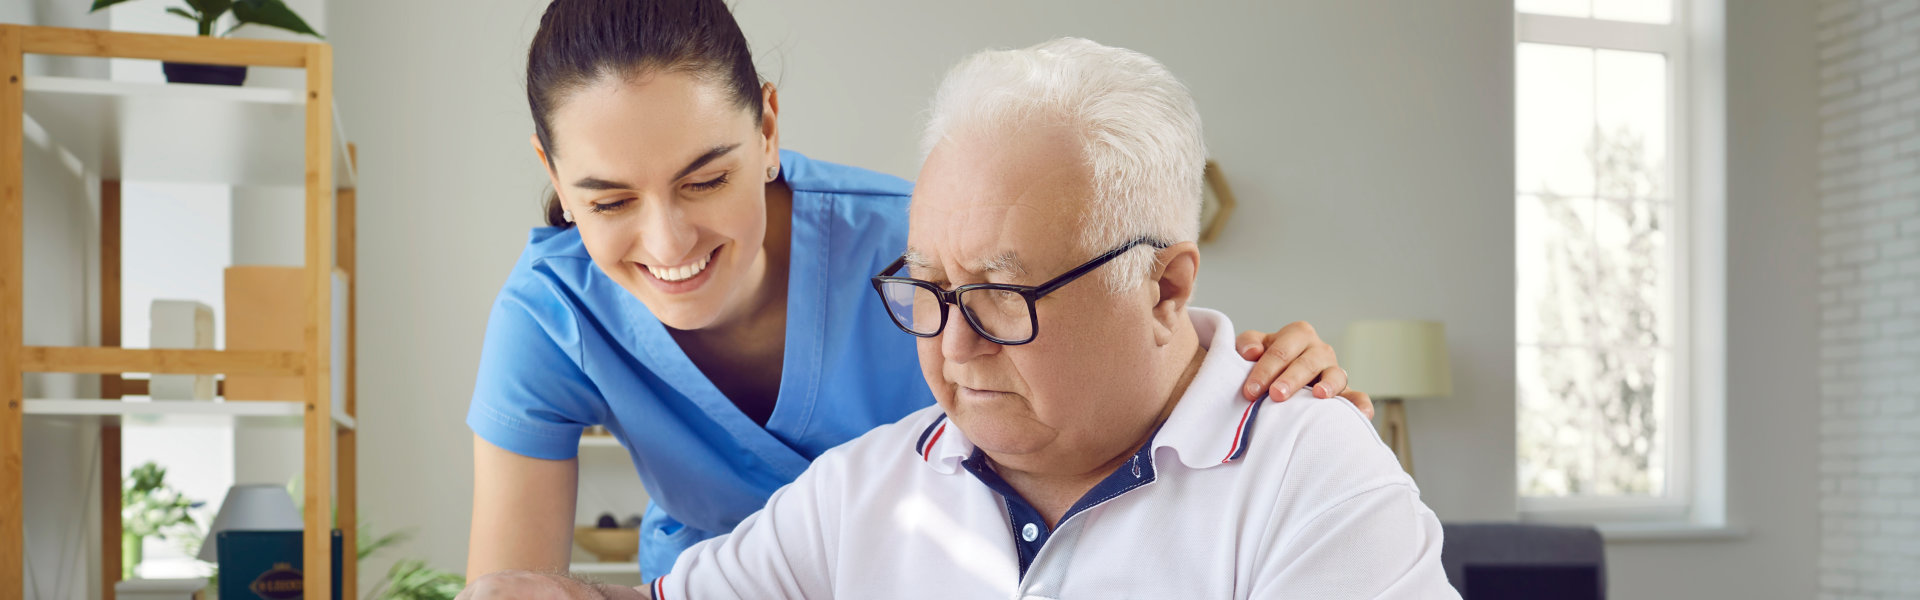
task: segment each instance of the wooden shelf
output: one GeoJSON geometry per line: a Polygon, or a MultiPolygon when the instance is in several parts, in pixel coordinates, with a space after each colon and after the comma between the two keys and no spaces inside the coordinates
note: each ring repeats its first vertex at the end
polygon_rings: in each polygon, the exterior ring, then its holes
{"type": "MultiPolygon", "coordinates": [[[[313,598],[337,594],[327,574],[338,568],[345,582],[358,582],[358,560],[350,552],[335,566],[326,533],[334,524],[344,532],[344,547],[355,547],[358,527],[354,352],[351,276],[354,271],[354,154],[341,130],[333,95],[333,52],[326,44],[225,39],[0,24],[0,199],[0,582],[24,581],[26,557],[23,428],[28,420],[75,419],[99,426],[99,560],[100,596],[112,600],[121,562],[120,422],[190,422],[281,423],[300,426],[303,449],[303,589],[313,598]],[[306,310],[290,316],[324,337],[297,352],[120,349],[121,233],[121,181],[174,182],[302,188],[305,199],[306,310]],[[31,347],[22,337],[25,185],[24,150],[29,139],[99,184],[99,347],[31,347]],[[120,58],[303,69],[307,84],[300,89],[163,84],[37,76],[23,72],[26,55],[120,58]],[[124,401],[120,375],[129,372],[303,376],[302,402],[124,401]],[[101,400],[22,399],[22,372],[100,373],[101,400]],[[334,266],[348,274],[345,295],[327,296],[334,266]],[[345,304],[344,317],[330,312],[334,303],[345,304]],[[343,341],[325,334],[343,325],[343,341]]],[[[0,600],[22,600],[24,588],[0,583],[0,600]]]]}
{"type": "Polygon", "coordinates": [[[268,376],[300,376],[303,372],[304,353],[291,351],[180,350],[89,347],[26,346],[22,349],[23,357],[21,370],[25,372],[113,373],[230,374],[268,376]]]}
{"type": "MultiPolygon", "coordinates": [[[[174,400],[152,401],[92,399],[27,399],[24,406],[24,414],[30,418],[59,418],[96,419],[103,425],[132,424],[162,426],[200,426],[230,424],[244,426],[270,426],[297,427],[303,423],[304,403],[285,401],[198,401],[174,400]]],[[[333,422],[340,428],[353,430],[357,422],[336,403],[333,413],[333,422]]]]}
{"type": "MultiPolygon", "coordinates": [[[[103,180],[303,186],[306,166],[303,146],[288,141],[302,139],[305,123],[305,102],[302,91],[282,88],[131,82],[52,76],[28,76],[23,79],[26,116],[103,180]]],[[[336,187],[354,187],[355,175],[334,107],[334,158],[336,187]]]]}

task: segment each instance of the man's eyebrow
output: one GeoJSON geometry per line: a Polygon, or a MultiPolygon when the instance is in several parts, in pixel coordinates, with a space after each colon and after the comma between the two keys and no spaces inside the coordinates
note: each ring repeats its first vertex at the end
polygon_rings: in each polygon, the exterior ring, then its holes
{"type": "Polygon", "coordinates": [[[904,264],[910,268],[925,269],[933,268],[932,263],[924,255],[914,248],[908,248],[902,257],[904,264]]]}
{"type": "MultiPolygon", "coordinates": [[[[1026,269],[1015,252],[1008,251],[990,257],[979,262],[975,271],[982,273],[1001,273],[1018,276],[1026,274],[1026,269]]],[[[910,268],[927,269],[933,269],[937,267],[920,252],[915,249],[909,248],[902,256],[904,264],[910,268]]]]}
{"type": "MultiPolygon", "coordinates": [[[[678,180],[738,148],[742,144],[737,143],[729,145],[713,147],[690,163],[674,176],[673,180],[678,180]]],[[[592,176],[586,176],[573,183],[574,187],[589,190],[606,190],[633,189],[637,186],[625,182],[615,181],[592,176]]]]}
{"type": "Polygon", "coordinates": [[[981,261],[977,270],[983,273],[1000,273],[1017,276],[1026,274],[1026,270],[1018,255],[1011,251],[1007,251],[992,256],[981,261]]]}

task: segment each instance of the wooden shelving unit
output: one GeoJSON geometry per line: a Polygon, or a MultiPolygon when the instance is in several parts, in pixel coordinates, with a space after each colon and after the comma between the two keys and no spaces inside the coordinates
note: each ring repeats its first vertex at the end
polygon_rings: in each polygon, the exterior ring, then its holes
{"type": "Polygon", "coordinates": [[[24,466],[23,427],[27,419],[80,419],[96,423],[101,432],[101,493],[103,598],[112,600],[120,559],[120,425],[127,422],[154,423],[233,421],[236,425],[300,423],[304,448],[304,588],[306,597],[331,597],[330,531],[337,526],[344,534],[343,586],[357,583],[356,538],[357,531],[353,311],[355,190],[351,147],[339,141],[333,105],[331,48],[325,44],[202,38],[0,24],[0,403],[0,600],[18,600],[24,595],[24,466]],[[299,185],[305,187],[305,268],[304,349],[289,352],[129,349],[120,347],[120,183],[121,179],[299,185]],[[24,143],[28,131],[57,140],[101,176],[100,347],[35,347],[23,345],[24,143]],[[305,90],[134,83],[25,75],[25,54],[137,59],[305,69],[305,90]],[[303,402],[134,402],[120,399],[146,387],[122,373],[295,375],[304,379],[303,402]],[[209,122],[228,123],[232,136],[188,136],[184,152],[207,158],[190,167],[121,164],[123,144],[140,144],[143,136],[170,138],[172,128],[209,122]],[[100,399],[24,399],[23,374],[29,372],[100,373],[100,399]],[[336,267],[346,275],[345,364],[333,365],[333,278],[336,267]],[[335,369],[343,371],[342,400],[334,402],[335,369]],[[284,150],[292,138],[305,141],[298,152],[284,150]],[[192,145],[210,137],[228,145],[192,145]]]}

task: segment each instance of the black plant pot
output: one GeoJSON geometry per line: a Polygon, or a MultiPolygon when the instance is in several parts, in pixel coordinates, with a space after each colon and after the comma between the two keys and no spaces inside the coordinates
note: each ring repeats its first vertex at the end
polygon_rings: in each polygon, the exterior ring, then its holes
{"type": "Polygon", "coordinates": [[[241,86],[247,76],[247,66],[214,65],[190,63],[163,62],[163,71],[168,82],[236,86],[241,86]]]}

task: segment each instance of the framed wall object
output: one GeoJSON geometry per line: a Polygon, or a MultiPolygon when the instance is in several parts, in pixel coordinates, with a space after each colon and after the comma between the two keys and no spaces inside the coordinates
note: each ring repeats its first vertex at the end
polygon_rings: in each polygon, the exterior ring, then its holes
{"type": "Polygon", "coordinates": [[[1212,242],[1216,239],[1234,210],[1236,203],[1235,198],[1221,170],[1215,161],[1207,160],[1204,171],[1203,202],[1200,218],[1201,229],[1198,241],[1203,244],[1212,242]]]}

